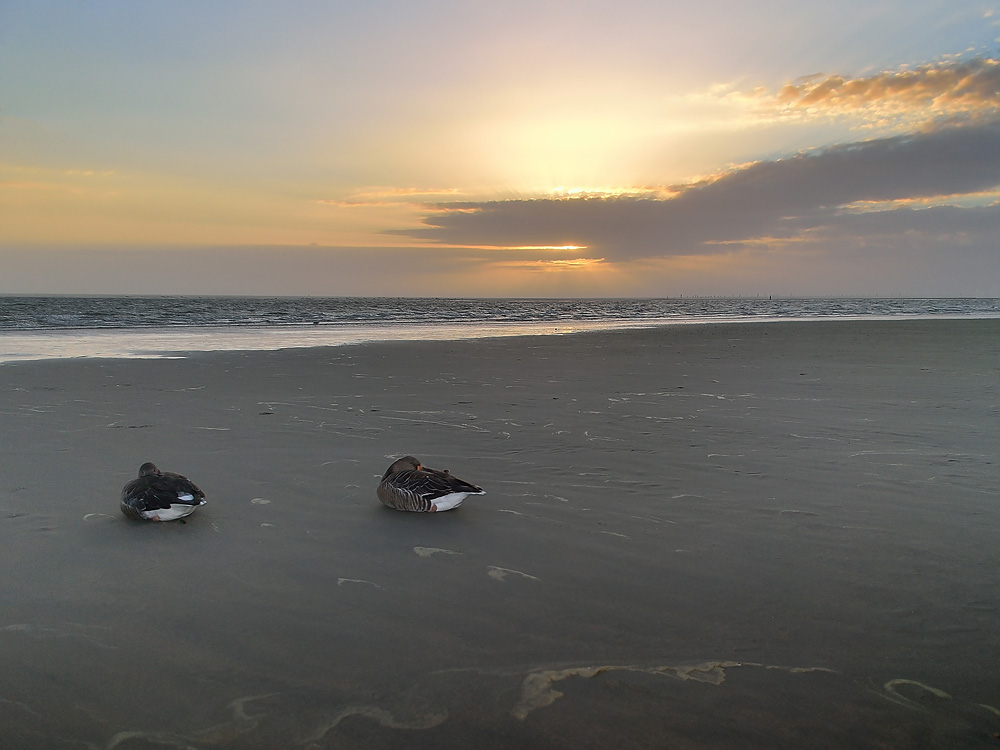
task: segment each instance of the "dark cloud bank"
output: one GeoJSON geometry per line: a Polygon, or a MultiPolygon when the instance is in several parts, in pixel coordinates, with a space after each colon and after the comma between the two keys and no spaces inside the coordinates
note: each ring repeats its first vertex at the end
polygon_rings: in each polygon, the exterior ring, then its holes
{"type": "Polygon", "coordinates": [[[995,254],[1000,207],[963,208],[951,204],[923,210],[898,206],[882,211],[859,214],[842,207],[861,201],[879,202],[975,194],[995,190],[1000,183],[1000,119],[987,122],[954,124],[916,133],[837,146],[747,166],[710,181],[680,188],[676,197],[662,199],[629,197],[519,200],[437,204],[419,229],[398,232],[405,236],[444,244],[505,246],[544,245],[581,245],[611,261],[711,253],[741,245],[779,245],[788,241],[852,243],[877,241],[883,245],[938,243],[943,248],[952,242],[995,254]]]}

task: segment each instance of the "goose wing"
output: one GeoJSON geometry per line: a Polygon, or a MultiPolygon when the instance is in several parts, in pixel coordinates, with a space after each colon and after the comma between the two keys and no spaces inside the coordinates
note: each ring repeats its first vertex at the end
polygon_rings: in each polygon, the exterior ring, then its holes
{"type": "Polygon", "coordinates": [[[446,495],[458,492],[482,492],[481,488],[459,479],[448,472],[424,467],[419,469],[401,472],[395,476],[394,485],[424,499],[433,500],[446,495]]]}
{"type": "Polygon", "coordinates": [[[140,477],[126,484],[122,493],[122,503],[140,512],[156,510],[168,510],[173,504],[201,505],[204,499],[204,492],[188,479],[180,475],[171,473],[165,473],[158,475],[151,475],[140,477]]]}
{"type": "Polygon", "coordinates": [[[426,475],[420,478],[421,485],[427,488],[430,493],[428,496],[433,499],[454,493],[482,494],[484,491],[479,487],[456,477],[446,470],[444,471],[423,467],[422,469],[413,473],[426,475]]]}
{"type": "Polygon", "coordinates": [[[377,493],[383,503],[396,509],[423,512],[431,511],[436,499],[456,493],[483,494],[483,489],[455,477],[448,472],[423,467],[418,469],[400,471],[386,476],[379,485],[377,493]]]}
{"type": "Polygon", "coordinates": [[[178,496],[182,502],[187,502],[194,505],[199,505],[205,497],[205,493],[196,485],[185,476],[171,472],[162,472],[162,478],[169,481],[169,487],[178,493],[178,496]],[[192,496],[189,501],[184,498],[188,495],[192,496]]]}

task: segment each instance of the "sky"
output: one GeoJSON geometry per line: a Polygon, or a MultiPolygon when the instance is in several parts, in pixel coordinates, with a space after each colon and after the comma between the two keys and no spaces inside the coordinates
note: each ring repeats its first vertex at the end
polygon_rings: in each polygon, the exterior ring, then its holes
{"type": "Polygon", "coordinates": [[[175,0],[169,4],[124,0],[0,0],[0,293],[351,295],[470,297],[641,296],[1000,296],[1000,0],[700,0],[514,0],[494,4],[469,0],[175,0]]]}

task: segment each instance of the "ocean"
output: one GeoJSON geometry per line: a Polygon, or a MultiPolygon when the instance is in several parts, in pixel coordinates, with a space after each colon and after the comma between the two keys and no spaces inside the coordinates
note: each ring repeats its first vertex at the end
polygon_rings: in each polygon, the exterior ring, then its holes
{"type": "Polygon", "coordinates": [[[537,334],[564,334],[588,330],[715,322],[880,318],[1000,317],[1000,298],[914,299],[828,298],[503,299],[119,296],[0,296],[0,362],[75,357],[170,357],[189,351],[256,350],[343,345],[368,341],[458,339],[537,334]]]}

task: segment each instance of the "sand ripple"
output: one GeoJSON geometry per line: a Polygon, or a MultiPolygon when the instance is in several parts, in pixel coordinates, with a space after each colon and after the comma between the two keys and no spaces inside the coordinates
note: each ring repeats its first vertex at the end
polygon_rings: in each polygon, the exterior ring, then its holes
{"type": "Polygon", "coordinates": [[[461,555],[461,552],[440,548],[414,546],[413,550],[419,557],[430,557],[435,554],[457,555],[461,555]]]}
{"type": "Polygon", "coordinates": [[[417,730],[430,729],[443,723],[448,717],[447,711],[415,716],[407,720],[399,720],[387,710],[372,705],[356,705],[343,708],[331,718],[321,723],[312,734],[305,738],[305,742],[315,742],[321,739],[332,729],[345,719],[351,716],[361,716],[372,719],[383,726],[394,729],[408,729],[417,730]]]}
{"type": "Polygon", "coordinates": [[[691,665],[671,666],[610,665],[568,668],[553,670],[542,670],[529,673],[524,679],[520,702],[511,710],[511,715],[522,721],[533,711],[551,704],[564,695],[552,686],[556,683],[572,677],[591,678],[607,672],[620,671],[661,675],[684,681],[692,681],[720,685],[725,681],[727,669],[746,667],[762,667],[795,673],[818,672],[835,672],[821,667],[794,667],[766,666],[761,664],[729,661],[715,661],[691,665]]]}
{"type": "Polygon", "coordinates": [[[488,566],[487,573],[490,577],[501,582],[505,582],[508,574],[514,574],[530,580],[539,580],[537,577],[517,570],[499,567],[497,566],[488,566]]]}

